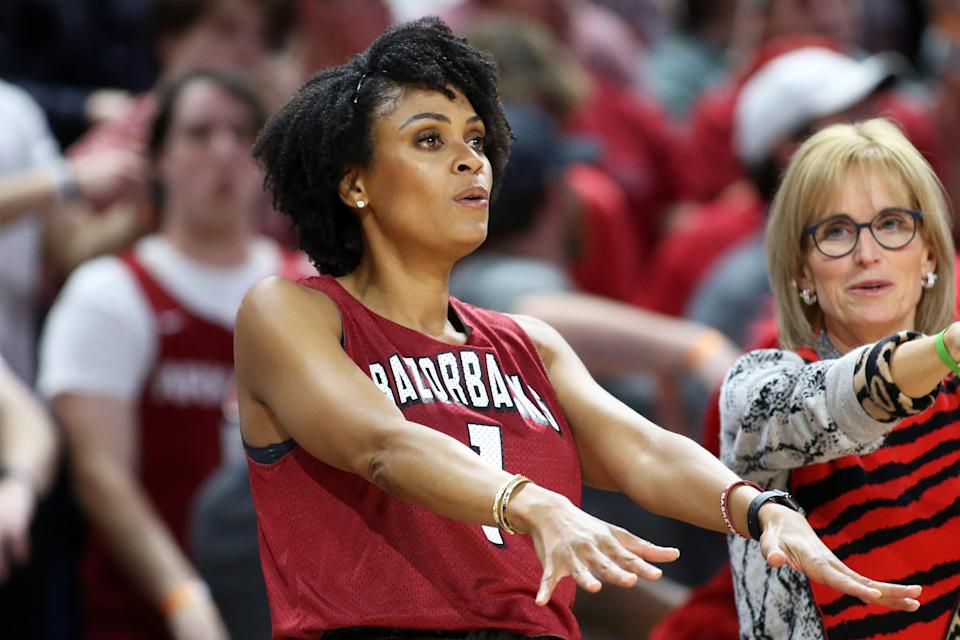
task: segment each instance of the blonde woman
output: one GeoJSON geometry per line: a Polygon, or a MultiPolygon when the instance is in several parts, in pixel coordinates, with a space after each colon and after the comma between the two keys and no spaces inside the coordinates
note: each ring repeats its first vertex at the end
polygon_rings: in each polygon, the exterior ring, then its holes
{"type": "Polygon", "coordinates": [[[904,638],[944,638],[960,597],[960,545],[960,475],[960,401],[957,359],[960,355],[960,330],[952,321],[954,310],[954,250],[949,230],[949,216],[942,189],[930,167],[893,124],[877,118],[863,123],[830,126],[811,137],[796,151],[773,203],[767,235],[767,261],[776,302],[781,349],[756,351],[741,357],[728,375],[721,394],[722,458],[737,474],[761,484],[764,489],[790,490],[823,540],[841,560],[880,579],[922,585],[925,594],[917,614],[908,616],[856,601],[810,581],[789,567],[775,568],[765,562],[757,543],[731,536],[731,556],[742,637],[791,639],[891,637],[904,638]]]}

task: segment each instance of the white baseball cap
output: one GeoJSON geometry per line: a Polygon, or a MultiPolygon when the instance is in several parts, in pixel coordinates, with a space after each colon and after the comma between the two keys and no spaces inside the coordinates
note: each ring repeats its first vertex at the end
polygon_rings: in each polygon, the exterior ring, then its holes
{"type": "Polygon", "coordinates": [[[765,161],[777,144],[802,130],[811,121],[845,110],[864,100],[885,81],[895,76],[905,68],[906,62],[898,53],[886,52],[859,60],[823,47],[803,47],[778,56],[759,69],[743,86],[737,100],[735,115],[734,145],[739,159],[748,166],[765,161]]]}

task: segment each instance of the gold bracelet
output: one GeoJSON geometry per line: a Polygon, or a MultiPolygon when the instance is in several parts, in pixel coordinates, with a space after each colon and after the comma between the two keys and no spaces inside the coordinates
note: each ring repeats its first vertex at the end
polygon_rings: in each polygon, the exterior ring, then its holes
{"type": "Polygon", "coordinates": [[[496,494],[494,499],[492,508],[493,514],[493,519],[495,524],[498,528],[503,529],[503,526],[501,518],[501,511],[500,509],[504,493],[509,484],[515,479],[513,478],[501,485],[496,494]]]}
{"type": "Polygon", "coordinates": [[[499,489],[494,504],[494,521],[500,529],[512,535],[519,532],[510,524],[507,514],[507,508],[512,496],[516,489],[524,484],[531,482],[530,479],[520,474],[516,474],[499,489]]]}

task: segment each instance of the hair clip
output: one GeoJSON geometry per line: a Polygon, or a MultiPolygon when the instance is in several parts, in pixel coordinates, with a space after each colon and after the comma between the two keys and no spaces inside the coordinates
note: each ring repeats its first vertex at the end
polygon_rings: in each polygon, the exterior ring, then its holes
{"type": "Polygon", "coordinates": [[[353,103],[356,104],[358,103],[360,89],[364,80],[368,74],[364,72],[358,82],[353,100],[353,103]]]}

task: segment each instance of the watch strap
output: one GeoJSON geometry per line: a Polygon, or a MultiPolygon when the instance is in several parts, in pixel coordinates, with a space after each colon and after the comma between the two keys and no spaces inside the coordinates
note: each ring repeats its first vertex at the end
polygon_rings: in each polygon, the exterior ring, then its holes
{"type": "Polygon", "coordinates": [[[796,511],[804,516],[804,511],[797,501],[792,495],[785,491],[774,489],[762,492],[753,499],[748,507],[747,516],[747,527],[751,538],[755,540],[759,541],[762,533],[762,528],[759,519],[759,511],[762,506],[768,502],[772,502],[783,505],[796,511]]]}

